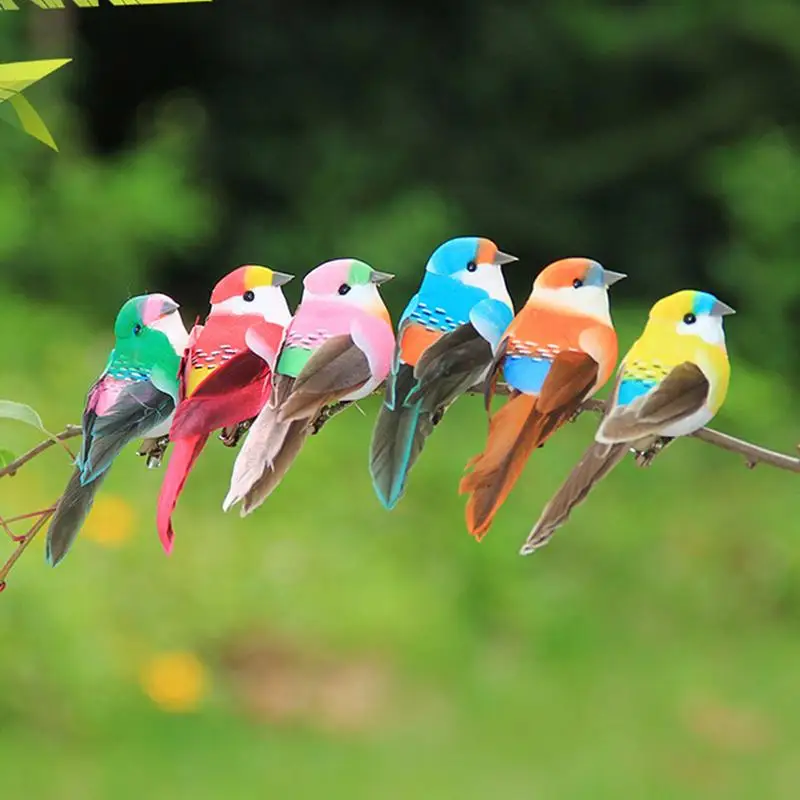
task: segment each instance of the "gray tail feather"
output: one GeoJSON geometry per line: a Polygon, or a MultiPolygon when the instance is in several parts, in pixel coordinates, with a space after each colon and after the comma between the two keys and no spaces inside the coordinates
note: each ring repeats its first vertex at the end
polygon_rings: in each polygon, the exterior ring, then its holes
{"type": "Polygon", "coordinates": [[[46,560],[52,566],[56,566],[66,556],[92,507],[96,493],[108,473],[108,469],[84,486],[80,484],[80,471],[76,469],[73,473],[63,494],[59,500],[46,536],[46,560]]]}
{"type": "Polygon", "coordinates": [[[379,412],[372,439],[370,457],[370,470],[375,491],[384,506],[388,509],[393,508],[403,494],[408,473],[422,451],[424,444],[434,427],[432,414],[419,401],[410,407],[401,407],[391,410],[382,405],[379,412]]]}
{"type": "Polygon", "coordinates": [[[309,419],[302,419],[283,424],[286,428],[279,450],[260,476],[250,487],[242,499],[241,517],[246,516],[263,503],[282,481],[301,449],[311,431],[309,419]]]}
{"type": "Polygon", "coordinates": [[[547,504],[520,551],[523,556],[546,544],[558,528],[566,523],[574,507],[584,501],[595,484],[611,471],[615,466],[623,460],[629,448],[628,444],[615,444],[611,445],[594,442],[586,452],[554,496],[547,504]]]}
{"type": "Polygon", "coordinates": [[[223,502],[223,510],[227,511],[246,496],[270,469],[282,447],[292,423],[279,421],[276,409],[267,405],[260,413],[252,425],[234,463],[228,494],[223,502]]]}

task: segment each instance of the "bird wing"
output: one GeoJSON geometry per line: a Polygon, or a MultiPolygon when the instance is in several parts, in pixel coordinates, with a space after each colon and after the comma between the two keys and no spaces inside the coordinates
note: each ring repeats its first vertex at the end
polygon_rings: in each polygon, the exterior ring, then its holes
{"type": "Polygon", "coordinates": [[[471,323],[467,323],[440,337],[425,350],[414,368],[414,374],[417,384],[406,399],[407,404],[424,398],[427,407],[432,408],[448,403],[483,379],[492,359],[492,348],[471,323]]]}
{"type": "Polygon", "coordinates": [[[331,337],[314,352],[297,376],[288,399],[282,404],[279,414],[279,419],[284,422],[305,417],[311,417],[323,406],[336,401],[363,386],[372,376],[369,360],[366,354],[356,343],[350,334],[331,337]]]}
{"type": "Polygon", "coordinates": [[[625,380],[620,369],[612,396],[612,401],[597,433],[597,440],[606,443],[631,442],[646,436],[655,435],[668,426],[693,415],[703,407],[707,400],[711,385],[700,368],[692,362],[684,362],[671,370],[657,386],[624,406],[618,406],[617,401],[620,388],[625,380]]]}
{"type": "Polygon", "coordinates": [[[149,431],[165,422],[173,412],[175,405],[172,397],[156,388],[149,379],[127,383],[119,393],[111,406],[103,414],[98,414],[93,410],[88,412],[90,419],[81,461],[82,481],[87,482],[104,472],[126,444],[135,439],[145,436],[149,431]]]}

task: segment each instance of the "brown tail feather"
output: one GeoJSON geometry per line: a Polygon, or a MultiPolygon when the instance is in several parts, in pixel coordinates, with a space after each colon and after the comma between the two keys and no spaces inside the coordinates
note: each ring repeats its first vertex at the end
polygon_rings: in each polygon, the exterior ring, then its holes
{"type": "Polygon", "coordinates": [[[479,540],[483,537],[490,527],[496,514],[518,479],[531,453],[549,437],[569,415],[568,411],[543,415],[536,408],[537,397],[521,394],[512,398],[492,417],[485,451],[467,464],[473,467],[473,471],[462,478],[459,488],[460,494],[470,494],[466,508],[466,519],[469,532],[479,540]]]}
{"type": "Polygon", "coordinates": [[[245,494],[242,500],[241,517],[246,516],[263,503],[282,481],[304,444],[311,431],[310,424],[311,420],[301,419],[284,424],[286,428],[280,448],[271,463],[264,468],[260,478],[255,481],[245,494]]]}
{"type": "Polygon", "coordinates": [[[595,442],[591,445],[552,499],[548,503],[520,551],[522,555],[526,555],[547,543],[557,529],[567,522],[573,508],[586,499],[593,486],[625,458],[629,445],[625,444],[608,445],[595,442]]]}

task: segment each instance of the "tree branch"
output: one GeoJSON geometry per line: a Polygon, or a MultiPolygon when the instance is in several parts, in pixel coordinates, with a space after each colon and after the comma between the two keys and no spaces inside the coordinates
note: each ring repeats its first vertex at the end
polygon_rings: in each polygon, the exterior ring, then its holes
{"type": "MultiPolygon", "coordinates": [[[[785,454],[762,447],[720,432],[710,428],[705,427],[690,435],[713,446],[744,456],[747,467],[751,469],[760,463],[787,471],[800,472],[800,457],[785,454]]],[[[580,409],[579,413],[587,412],[603,413],[605,409],[605,404],[602,400],[591,399],[584,402],[580,409]]],[[[507,395],[509,391],[507,385],[497,385],[496,394],[507,395]]],[[[470,393],[482,393],[483,389],[476,387],[470,393]]]]}
{"type": "MultiPolygon", "coordinates": [[[[53,439],[47,439],[0,470],[0,478],[14,475],[18,469],[26,463],[50,448],[57,442],[53,439]]],[[[55,439],[61,442],[81,435],[81,427],[77,425],[67,425],[64,430],[57,434],[55,439]]]]}
{"type": "MultiPolygon", "coordinates": [[[[774,451],[708,428],[704,428],[690,435],[713,446],[742,456],[748,468],[753,468],[760,463],[787,471],[800,473],[800,457],[774,451]]],[[[20,557],[55,511],[55,502],[51,507],[5,520],[0,516],[0,530],[5,531],[17,547],[0,568],[0,591],[6,588],[7,576],[20,557]],[[37,518],[27,532],[16,536],[11,530],[10,523],[37,518]]],[[[20,468],[53,446],[57,441],[48,438],[0,470],[0,478],[15,475],[20,468]]],[[[337,403],[323,409],[311,424],[311,434],[317,434],[330,419],[348,407],[351,403],[337,403]]],[[[591,399],[583,403],[577,414],[586,412],[603,413],[606,405],[603,401],[591,399]]],[[[55,437],[59,443],[82,434],[80,426],[69,425],[55,437]]],[[[501,395],[509,395],[508,385],[498,384],[494,393],[501,395]]],[[[483,388],[477,386],[469,390],[469,394],[483,394],[483,388]]],[[[381,393],[383,388],[379,387],[375,393],[381,393]]]]}

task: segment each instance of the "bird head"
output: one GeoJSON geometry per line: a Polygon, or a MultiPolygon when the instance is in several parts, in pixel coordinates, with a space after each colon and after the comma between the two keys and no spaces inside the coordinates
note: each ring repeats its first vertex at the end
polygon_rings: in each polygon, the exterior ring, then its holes
{"type": "Polygon", "coordinates": [[[581,257],[572,257],[555,261],[543,269],[534,281],[531,298],[550,303],[566,309],[586,314],[606,321],[610,320],[608,297],[608,290],[611,285],[627,277],[625,274],[604,269],[597,261],[581,257]]]}
{"type": "Polygon", "coordinates": [[[681,335],[696,336],[713,345],[724,345],[723,317],[735,313],[732,308],[719,300],[712,294],[695,290],[682,290],[659,300],[652,308],[649,315],[649,323],[664,327],[681,335]]]}
{"type": "Polygon", "coordinates": [[[354,259],[346,258],[325,262],[308,273],[304,279],[304,299],[318,298],[345,304],[354,308],[359,308],[369,313],[387,316],[387,311],[378,289],[379,285],[393,278],[392,274],[377,271],[364,262],[354,259]]]}
{"type": "Polygon", "coordinates": [[[257,315],[271,322],[286,325],[292,317],[281,287],[292,280],[293,276],[285,273],[278,272],[263,266],[247,265],[235,269],[220,280],[215,286],[211,296],[211,308],[210,315],[223,314],[239,316],[244,315],[257,315]]]}
{"type": "Polygon", "coordinates": [[[501,269],[502,265],[516,261],[517,258],[500,251],[495,243],[489,239],[476,237],[459,237],[450,240],[439,246],[431,256],[425,270],[430,273],[449,277],[465,285],[483,289],[491,298],[506,301],[510,304],[510,300],[501,269]]]}
{"type": "Polygon", "coordinates": [[[181,354],[189,337],[179,312],[179,305],[165,294],[147,294],[133,297],[124,303],[117,315],[114,332],[116,341],[115,348],[136,363],[153,363],[169,350],[181,354]]]}

